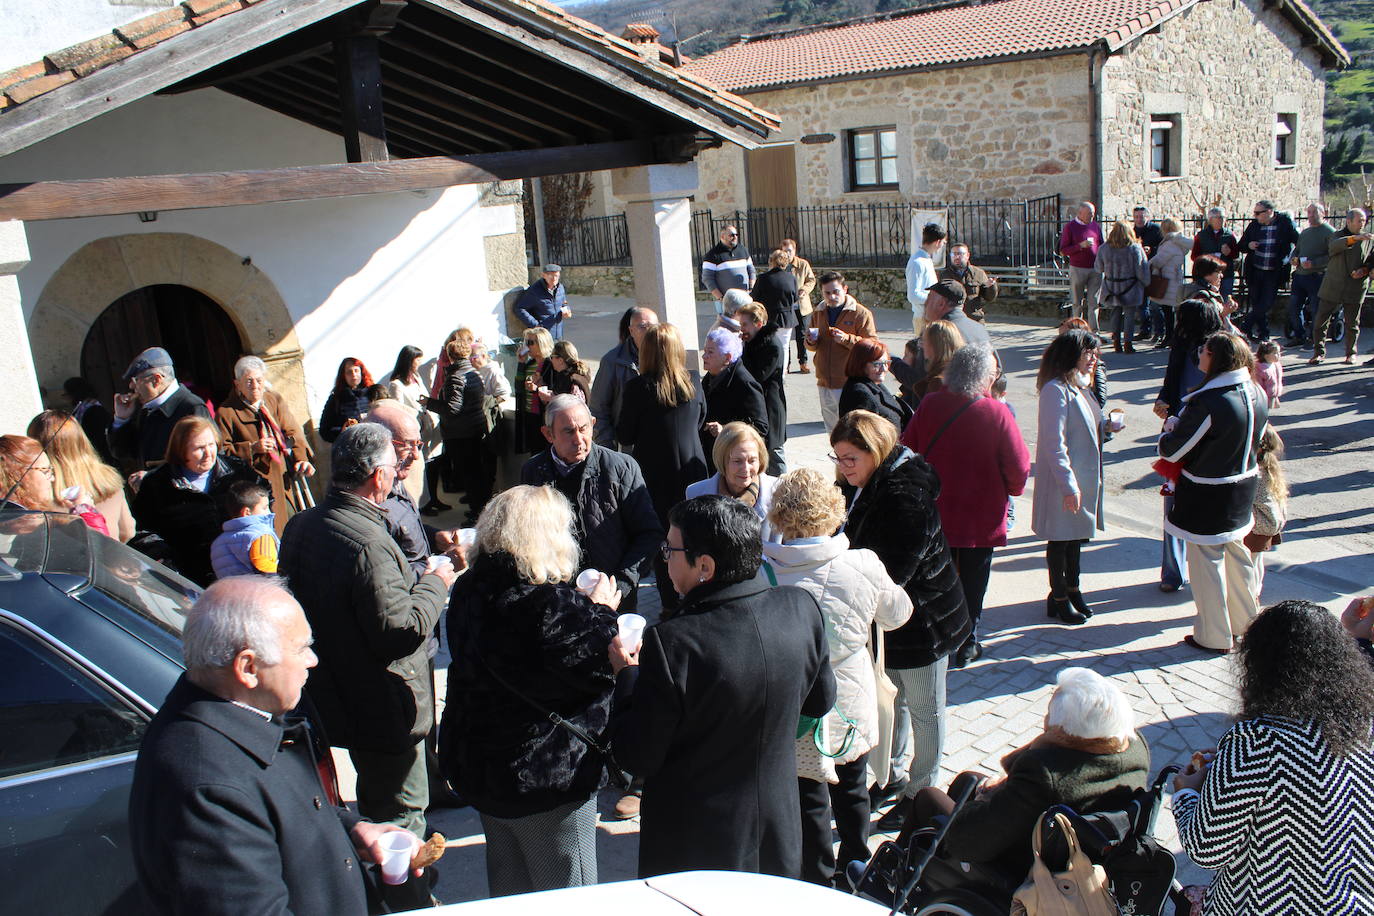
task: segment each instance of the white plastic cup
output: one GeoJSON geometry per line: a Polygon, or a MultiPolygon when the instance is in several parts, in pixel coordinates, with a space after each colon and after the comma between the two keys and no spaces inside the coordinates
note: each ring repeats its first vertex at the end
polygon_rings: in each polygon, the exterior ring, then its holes
{"type": "Polygon", "coordinates": [[[1108,414],[1112,432],[1120,432],[1124,429],[1125,423],[1124,409],[1116,408],[1111,410],[1108,414]]]}
{"type": "Polygon", "coordinates": [[[811,328],[807,330],[807,337],[810,342],[814,343],[818,341],[819,335],[819,329],[815,328],[811,328]]]}
{"type": "Polygon", "coordinates": [[[387,832],[380,841],[383,856],[380,864],[384,883],[391,885],[404,884],[408,878],[410,867],[419,842],[413,833],[403,830],[387,832]]]}
{"type": "Polygon", "coordinates": [[[428,572],[436,572],[442,567],[452,567],[452,559],[446,555],[438,554],[432,554],[428,559],[428,572]]]}
{"type": "Polygon", "coordinates": [[[457,542],[465,550],[475,545],[477,537],[477,530],[474,528],[461,528],[458,532],[458,537],[457,542]]]}
{"type": "Polygon", "coordinates": [[[575,586],[576,590],[584,595],[589,597],[599,584],[604,574],[597,570],[593,569],[588,569],[580,572],[575,581],[575,586]]]}
{"type": "Polygon", "coordinates": [[[642,640],[642,635],[647,623],[646,619],[638,614],[631,613],[618,616],[617,620],[620,640],[622,645],[626,652],[633,653],[639,650],[642,640]]]}
{"type": "Polygon", "coordinates": [[[75,502],[81,495],[81,489],[79,485],[72,485],[62,490],[60,495],[63,500],[70,502],[75,502]]]}

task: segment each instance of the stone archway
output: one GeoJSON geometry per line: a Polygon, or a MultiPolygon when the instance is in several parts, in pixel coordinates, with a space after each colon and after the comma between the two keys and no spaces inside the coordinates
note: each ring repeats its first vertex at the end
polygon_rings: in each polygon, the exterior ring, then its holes
{"type": "Polygon", "coordinates": [[[48,391],[59,390],[63,381],[78,371],[83,343],[92,325],[108,305],[141,288],[164,284],[187,286],[211,298],[230,316],[248,350],[266,360],[270,380],[302,425],[310,421],[300,343],[286,305],[274,283],[246,258],[202,237],[179,233],[147,233],[108,237],[87,243],[70,256],[47,282],[29,319],[29,338],[40,384],[48,391]]]}

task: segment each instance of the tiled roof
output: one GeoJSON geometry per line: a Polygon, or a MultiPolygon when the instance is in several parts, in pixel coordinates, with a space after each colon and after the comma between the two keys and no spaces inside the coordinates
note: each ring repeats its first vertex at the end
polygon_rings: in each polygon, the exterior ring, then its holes
{"type": "Polygon", "coordinates": [[[106,34],[49,54],[41,60],[0,73],[0,110],[22,103],[156,45],[186,31],[253,5],[261,0],[187,0],[174,7],[145,16],[106,34]]]}
{"type": "MultiPolygon", "coordinates": [[[[187,0],[174,7],[143,17],[104,35],[46,55],[43,59],[0,74],[0,127],[4,123],[2,112],[171,39],[194,28],[262,2],[258,0],[187,0]]],[[[600,53],[607,53],[622,67],[628,67],[667,85],[658,87],[687,93],[690,98],[729,110],[732,118],[749,125],[756,134],[779,128],[778,118],[700,76],[661,61],[646,61],[635,45],[567,12],[546,0],[488,0],[491,6],[524,11],[539,18],[544,26],[562,28],[569,37],[590,42],[600,53]]],[[[660,56],[671,59],[671,49],[661,47],[660,56]]]]}
{"type": "MultiPolygon", "coordinates": [[[[757,36],[742,36],[740,42],[685,64],[684,68],[733,91],[819,81],[860,74],[962,64],[1011,56],[1086,49],[1100,41],[1113,52],[1200,0],[992,0],[980,3],[952,3],[941,6],[757,36]]],[[[1279,5],[1296,27],[1310,33],[1337,64],[1349,64],[1349,55],[1302,0],[1279,0],[1279,5]]]]}

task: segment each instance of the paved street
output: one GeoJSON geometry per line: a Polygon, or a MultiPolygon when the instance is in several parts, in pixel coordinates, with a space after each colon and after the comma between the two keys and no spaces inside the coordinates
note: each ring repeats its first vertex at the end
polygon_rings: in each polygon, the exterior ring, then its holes
{"type": "MultiPolygon", "coordinates": [[[[999,757],[1039,733],[1054,675],[1063,667],[1083,664],[1111,677],[1131,696],[1143,733],[1152,747],[1154,769],[1185,760],[1194,748],[1212,746],[1228,724],[1236,699],[1229,661],[1205,656],[1180,644],[1194,613],[1188,590],[1166,595],[1158,590],[1160,514],[1159,481],[1149,468],[1159,424],[1150,410],[1165,364],[1165,351],[1143,351],[1133,356],[1106,353],[1112,405],[1126,409],[1127,429],[1106,446],[1108,531],[1083,552],[1084,590],[1099,612],[1087,625],[1074,628],[1048,623],[1043,610],[1047,588],[1042,543],[1029,532],[1030,490],[1017,501],[1017,522],[1010,544],[996,553],[984,620],[987,654],[980,662],[949,675],[949,724],[943,764],[945,782],[964,768],[997,772],[999,757]]],[[[1314,370],[1296,355],[1284,355],[1288,395],[1273,419],[1289,446],[1285,468],[1293,489],[1284,544],[1269,558],[1264,603],[1303,596],[1337,610],[1374,578],[1374,491],[1370,459],[1374,436],[1374,370],[1330,364],[1314,370]]],[[[1054,331],[1045,325],[994,323],[989,327],[1010,376],[1009,396],[1033,455],[1036,416],[1034,378],[1038,358],[1054,331]]],[[[467,841],[445,857],[437,893],[446,903],[485,897],[481,825],[471,810],[432,812],[431,827],[467,841]]],[[[789,375],[789,465],[829,468],[812,375],[789,375]]],[[[585,357],[599,355],[613,344],[615,322],[628,300],[574,296],[576,315],[567,332],[585,357]]],[[[635,823],[605,822],[599,834],[602,881],[634,876],[637,850],[635,823]]],[[[880,334],[898,357],[911,327],[907,313],[879,311],[880,334]]],[[[1159,819],[1159,838],[1177,852],[1173,823],[1167,812],[1159,819]]],[[[1184,883],[1203,883],[1208,877],[1179,856],[1184,883]]],[[[709,305],[700,304],[702,331],[710,324],[709,305]]],[[[652,588],[643,591],[642,605],[656,606],[652,588]]],[[[602,798],[604,814],[615,803],[614,793],[602,798]]]]}

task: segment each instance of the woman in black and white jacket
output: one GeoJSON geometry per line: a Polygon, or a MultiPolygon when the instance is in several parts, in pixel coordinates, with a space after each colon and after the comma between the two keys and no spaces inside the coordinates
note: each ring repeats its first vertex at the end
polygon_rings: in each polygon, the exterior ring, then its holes
{"type": "Polygon", "coordinates": [[[1258,448],[1267,420],[1266,398],[1254,388],[1250,375],[1254,357],[1245,341],[1236,334],[1217,332],[1205,340],[1198,363],[1205,376],[1201,385],[1182,398],[1182,413],[1167,420],[1159,442],[1159,456],[1181,466],[1174,504],[1165,519],[1165,530],[1185,542],[1189,577],[1197,610],[1193,634],[1184,638],[1189,645],[1219,654],[1229,653],[1234,638],[1240,636],[1259,611],[1252,586],[1254,571],[1252,557],[1241,541],[1252,525],[1252,504],[1258,480],[1258,448]]]}

